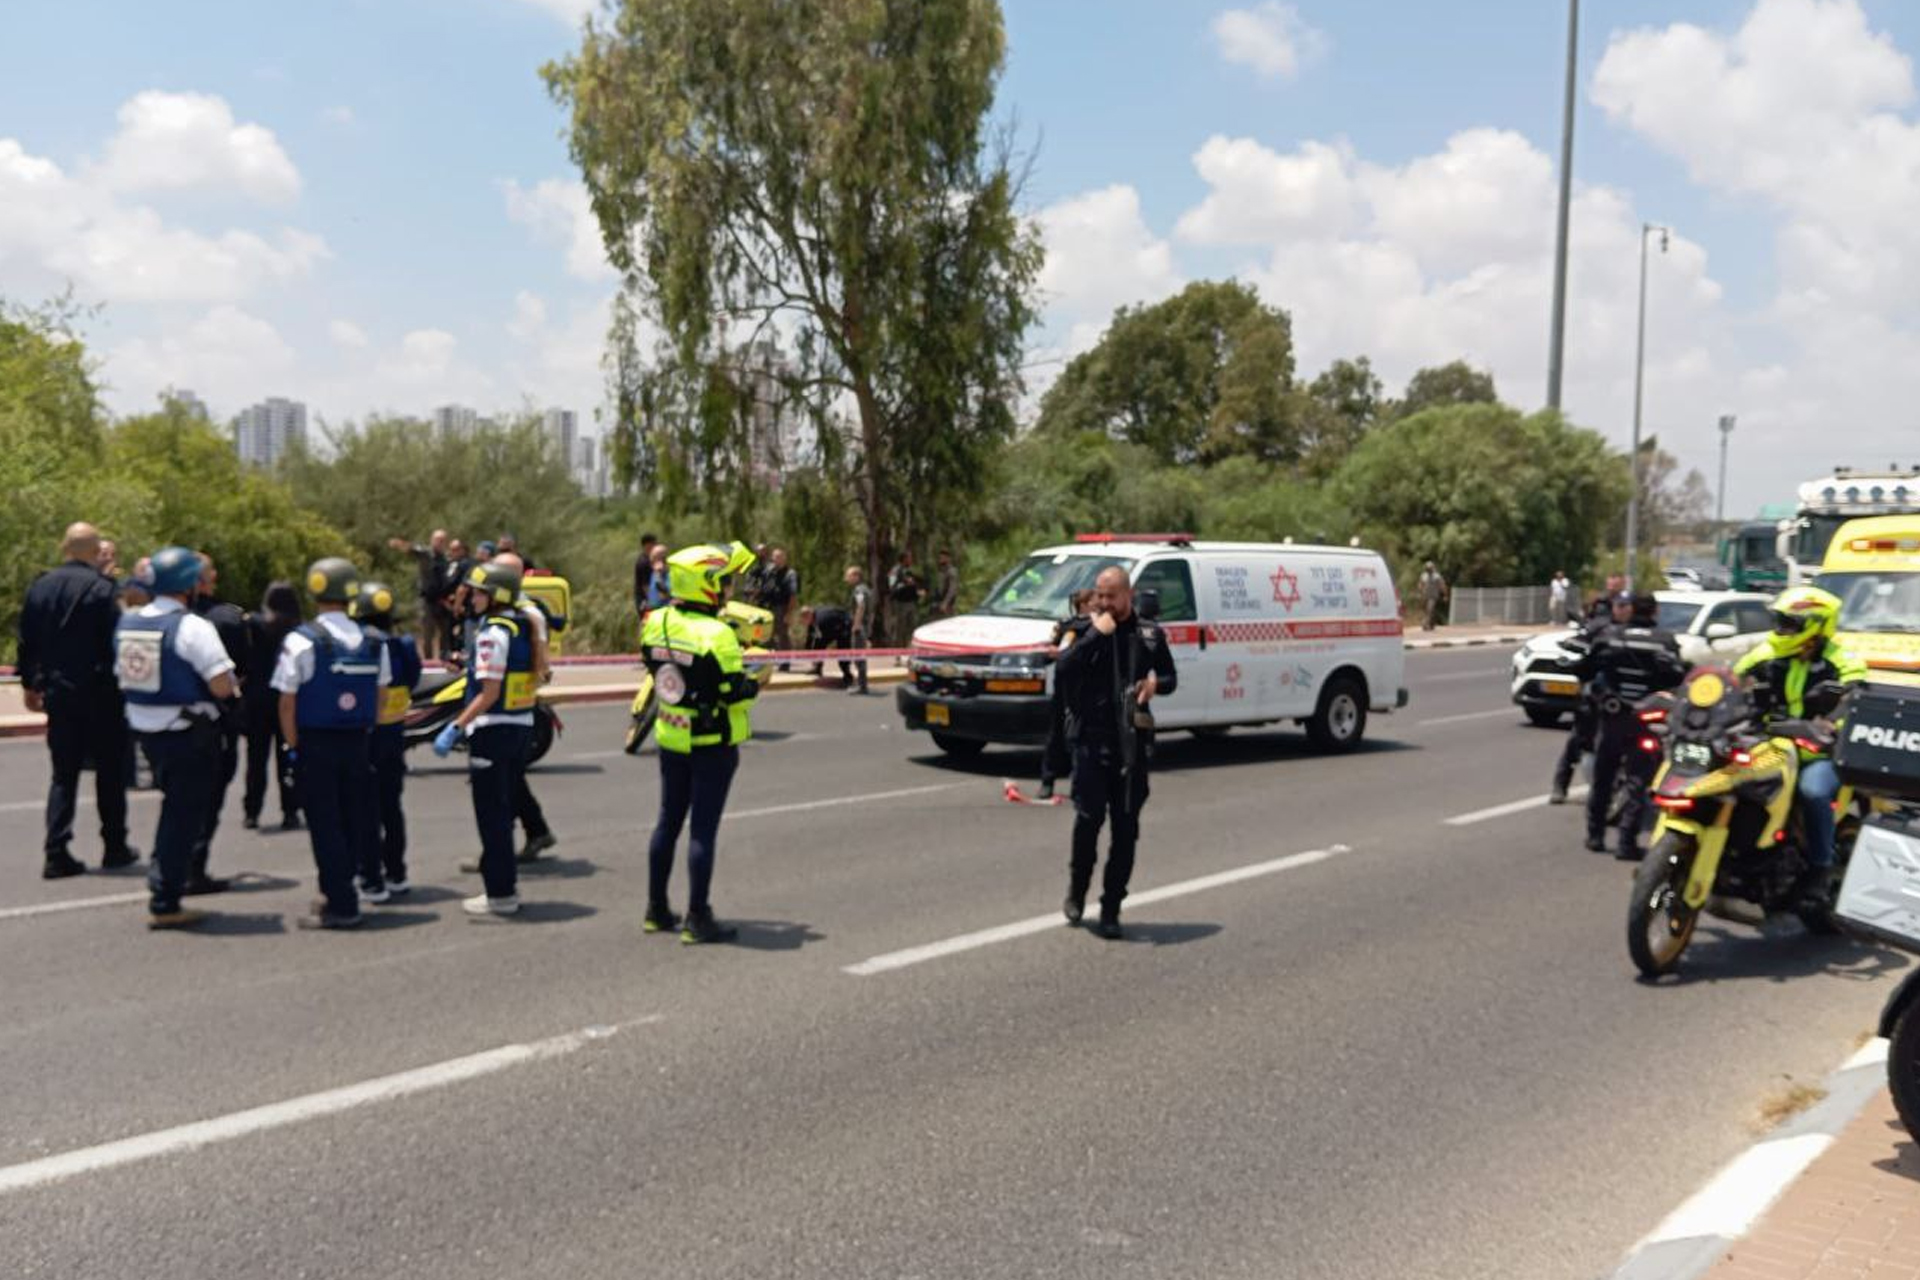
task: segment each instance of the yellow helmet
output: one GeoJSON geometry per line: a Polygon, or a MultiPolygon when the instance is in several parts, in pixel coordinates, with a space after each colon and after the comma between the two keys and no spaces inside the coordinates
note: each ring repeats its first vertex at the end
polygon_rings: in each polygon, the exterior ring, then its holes
{"type": "Polygon", "coordinates": [[[687,604],[718,607],[730,581],[752,566],[756,559],[755,554],[742,543],[736,541],[728,545],[702,544],[684,548],[668,557],[670,595],[676,600],[687,604]]]}
{"type": "Polygon", "coordinates": [[[1831,638],[1836,632],[1841,601],[1831,593],[1816,587],[1804,586],[1789,589],[1776,598],[1770,607],[1774,626],[1769,642],[1775,654],[1786,656],[1799,652],[1815,639],[1831,638]]]}

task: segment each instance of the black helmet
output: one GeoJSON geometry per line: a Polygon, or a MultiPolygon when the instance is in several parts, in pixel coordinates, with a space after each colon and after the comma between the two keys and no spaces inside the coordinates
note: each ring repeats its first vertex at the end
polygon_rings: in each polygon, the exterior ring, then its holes
{"type": "Polygon", "coordinates": [[[327,557],[312,563],[307,573],[306,584],[309,592],[318,602],[350,605],[360,590],[360,572],[351,562],[341,557],[327,557]]]}
{"type": "Polygon", "coordinates": [[[515,604],[520,596],[523,576],[520,570],[498,562],[491,561],[473,566],[466,580],[466,585],[473,590],[489,598],[494,602],[511,606],[515,604]]]}
{"type": "Polygon", "coordinates": [[[390,629],[395,605],[394,591],[385,584],[376,582],[363,582],[349,609],[349,615],[357,620],[390,629]]]}

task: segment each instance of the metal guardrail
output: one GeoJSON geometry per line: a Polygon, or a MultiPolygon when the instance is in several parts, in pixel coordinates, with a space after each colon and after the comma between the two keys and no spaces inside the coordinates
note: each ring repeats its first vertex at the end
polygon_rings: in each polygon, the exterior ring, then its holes
{"type": "Polygon", "coordinates": [[[1550,589],[1546,586],[1518,586],[1514,587],[1479,587],[1457,588],[1452,591],[1448,619],[1453,625],[1542,625],[1555,621],[1549,614],[1550,589]]]}

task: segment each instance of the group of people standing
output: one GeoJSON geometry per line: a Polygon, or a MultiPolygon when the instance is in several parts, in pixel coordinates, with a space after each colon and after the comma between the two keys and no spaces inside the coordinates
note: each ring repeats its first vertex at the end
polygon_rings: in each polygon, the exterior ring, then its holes
{"type": "Polygon", "coordinates": [[[417,592],[421,607],[418,628],[420,651],[427,661],[447,660],[462,651],[466,622],[456,598],[475,565],[493,560],[499,554],[520,555],[516,537],[504,533],[491,540],[481,540],[471,552],[466,542],[442,529],[434,529],[426,543],[416,543],[400,536],[389,539],[390,548],[410,554],[417,563],[417,592]]]}
{"type": "MultiPolygon", "coordinates": [[[[105,870],[133,867],[141,856],[128,842],[126,797],[136,753],[150,765],[162,801],[148,873],[150,927],[188,928],[206,917],[182,900],[231,888],[208,870],[210,850],[244,735],[251,742],[244,821],[258,827],[269,753],[279,753],[284,829],[308,829],[320,891],[300,927],[333,930],[362,924],[362,903],[386,903],[409,893],[404,812],[404,720],[425,667],[419,645],[396,628],[396,593],[337,556],[312,564],[302,584],[317,612],[306,621],[293,585],[275,582],[255,614],[220,601],[212,558],[180,545],[160,548],[121,585],[103,569],[102,540],[92,525],[74,524],[63,539],[63,564],[36,580],[22,605],[19,667],[29,709],[46,712],[53,771],[47,808],[45,877],[64,878],[87,870],[71,851],[80,771],[95,769],[105,870]]],[[[448,600],[466,623],[466,704],[434,744],[442,756],[467,738],[481,857],[463,869],[480,872],[487,891],[464,905],[474,917],[514,915],[516,867],[556,844],[525,781],[536,687],[548,674],[544,615],[521,591],[525,567],[516,553],[497,551],[487,562],[474,564],[448,600]],[[511,835],[516,820],[527,828],[527,845],[516,854],[511,835]]]]}

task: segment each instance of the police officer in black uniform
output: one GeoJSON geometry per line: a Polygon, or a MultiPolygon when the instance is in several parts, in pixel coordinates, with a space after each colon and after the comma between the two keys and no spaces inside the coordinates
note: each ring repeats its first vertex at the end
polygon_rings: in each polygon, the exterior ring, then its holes
{"type": "Polygon", "coordinates": [[[1638,844],[1653,756],[1638,746],[1642,728],[1635,705],[1654,693],[1677,687],[1688,672],[1675,637],[1657,625],[1657,605],[1650,594],[1631,597],[1629,621],[1610,625],[1600,633],[1581,662],[1578,673],[1592,685],[1596,702],[1597,736],[1593,780],[1587,806],[1588,850],[1603,852],[1606,819],[1619,770],[1626,767],[1633,785],[1619,821],[1619,859],[1638,862],[1644,855],[1638,844]]]}
{"type": "MultiPolygon", "coordinates": [[[[210,852],[231,783],[238,771],[245,716],[241,698],[237,695],[223,701],[219,729],[220,760],[204,826],[193,848],[187,893],[192,896],[219,893],[231,888],[230,880],[209,875],[210,852]]],[[[189,608],[212,625],[235,668],[234,677],[241,691],[251,677],[245,613],[236,606],[218,599],[218,571],[212,557],[201,552],[202,573],[189,608]]]]}
{"type": "Polygon", "coordinates": [[[23,599],[19,624],[18,668],[29,709],[47,714],[46,740],[52,766],[46,813],[43,877],[57,879],[82,874],[86,868],[70,852],[81,771],[90,759],[94,768],[105,869],[135,865],[139,855],[127,845],[126,769],[131,752],[120,692],[114,678],[114,631],[120,617],[115,584],[97,569],[101,537],[92,525],[77,522],[68,529],[62,543],[63,564],[35,579],[23,599]]]}
{"type": "Polygon", "coordinates": [[[187,547],[169,546],[151,556],[151,603],[122,615],[115,630],[116,676],[126,703],[125,716],[152,765],[162,798],[149,877],[151,929],[186,928],[204,918],[204,913],[181,906],[188,885],[193,844],[204,826],[219,764],[219,703],[235,695],[231,663],[212,625],[186,608],[201,576],[200,559],[187,547]]]}
{"type": "MultiPolygon", "coordinates": [[[[1584,754],[1593,749],[1597,720],[1596,706],[1591,687],[1583,684],[1574,714],[1573,724],[1554,772],[1549,802],[1555,805],[1565,804],[1574,772],[1584,754]]],[[[1577,659],[1584,659],[1604,631],[1616,623],[1625,625],[1632,618],[1632,597],[1624,592],[1619,592],[1611,599],[1597,599],[1591,606],[1578,632],[1562,644],[1563,648],[1577,659]]]]}
{"type": "Polygon", "coordinates": [[[1160,627],[1136,615],[1131,584],[1124,569],[1111,566],[1100,573],[1088,626],[1060,656],[1055,675],[1069,718],[1072,745],[1074,821],[1069,886],[1062,910],[1070,926],[1080,924],[1097,856],[1100,831],[1110,819],[1112,830],[1097,931],[1100,937],[1121,939],[1120,911],[1134,865],[1140,813],[1149,795],[1148,775],[1152,746],[1151,699],[1174,692],[1178,676],[1160,627]]]}

